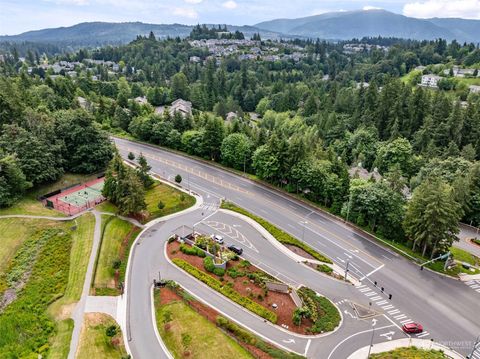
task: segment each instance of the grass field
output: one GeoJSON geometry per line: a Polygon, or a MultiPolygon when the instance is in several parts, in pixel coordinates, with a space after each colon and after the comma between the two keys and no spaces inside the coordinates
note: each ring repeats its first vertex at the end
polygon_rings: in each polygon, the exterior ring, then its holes
{"type": "MultiPolygon", "coordinates": [[[[69,317],[74,304],[80,297],[93,238],[94,218],[90,213],[79,218],[74,222],[57,222],[46,220],[9,218],[0,220],[0,233],[4,234],[0,248],[0,295],[6,288],[8,283],[12,283],[12,276],[27,275],[28,279],[21,291],[17,291],[17,299],[11,303],[0,317],[0,326],[5,325],[4,320],[8,321],[7,330],[10,325],[15,326],[19,336],[24,336],[26,331],[33,342],[48,340],[41,350],[48,352],[48,358],[64,358],[68,355],[69,344],[74,323],[69,317]],[[76,221],[77,230],[71,230],[76,221]]],[[[4,351],[19,352],[12,343],[17,341],[14,336],[8,337],[0,343],[0,352],[4,351]]],[[[24,343],[25,350],[34,349],[36,344],[24,343]]]]}
{"type": "MultiPolygon", "coordinates": [[[[156,182],[154,186],[146,191],[145,200],[149,215],[143,222],[145,223],[154,219],[178,212],[195,205],[195,198],[175,188],[160,182],[156,182]],[[159,210],[158,205],[161,200],[165,206],[163,209],[159,210]]],[[[97,210],[101,212],[113,213],[117,213],[117,207],[111,203],[107,201],[96,207],[97,210]]]]}
{"type": "Polygon", "coordinates": [[[57,181],[51,184],[43,185],[28,191],[26,195],[13,206],[5,209],[0,209],[0,215],[16,214],[31,215],[37,215],[57,217],[61,217],[65,216],[63,213],[53,210],[45,208],[37,198],[42,195],[58,189],[64,188],[77,183],[82,183],[93,179],[97,177],[96,175],[65,174],[57,181]]]}
{"type": "Polygon", "coordinates": [[[172,302],[165,305],[161,305],[160,300],[160,292],[155,290],[155,306],[157,326],[160,334],[166,345],[175,358],[179,358],[208,359],[212,358],[221,359],[228,359],[233,358],[238,359],[253,358],[248,352],[232,339],[224,334],[213,324],[181,301],[172,302]]]}
{"type": "Polygon", "coordinates": [[[49,308],[49,314],[58,322],[57,334],[52,340],[50,346],[49,358],[56,359],[65,358],[68,354],[69,347],[73,326],[73,321],[69,318],[74,305],[80,299],[82,291],[93,242],[94,229],[95,223],[94,216],[88,213],[71,222],[71,225],[76,224],[77,228],[72,234],[72,243],[68,281],[64,296],[52,304],[49,308]]]}
{"type": "Polygon", "coordinates": [[[374,354],[370,355],[371,359],[444,359],[448,358],[446,355],[439,351],[432,350],[430,351],[419,349],[415,347],[411,347],[407,348],[399,348],[393,351],[388,352],[384,353],[374,354]]]}
{"type": "Polygon", "coordinates": [[[85,316],[84,322],[81,333],[79,345],[76,355],[76,359],[91,359],[95,358],[108,359],[119,359],[126,355],[126,351],[123,342],[120,328],[119,328],[114,320],[108,315],[97,313],[87,313],[85,316]],[[112,337],[107,336],[106,331],[111,326],[117,326],[117,333],[112,337]]]}
{"type": "Polygon", "coordinates": [[[133,242],[140,231],[139,228],[128,222],[116,217],[105,215],[102,218],[102,227],[103,237],[97,263],[94,282],[94,287],[97,295],[104,295],[111,294],[115,295],[120,294],[114,280],[118,269],[117,280],[123,281],[125,267],[128,257],[130,247],[133,242]]]}

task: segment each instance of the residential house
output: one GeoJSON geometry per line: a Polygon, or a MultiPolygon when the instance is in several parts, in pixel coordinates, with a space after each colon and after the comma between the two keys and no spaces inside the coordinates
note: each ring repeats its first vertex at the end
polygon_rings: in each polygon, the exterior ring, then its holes
{"type": "Polygon", "coordinates": [[[421,81],[421,86],[429,87],[434,88],[438,88],[438,82],[443,78],[437,75],[429,74],[427,75],[423,75],[421,81]]]}
{"type": "Polygon", "coordinates": [[[474,93],[476,94],[480,93],[480,86],[476,85],[473,85],[469,86],[470,93],[474,93]]]}
{"type": "Polygon", "coordinates": [[[133,100],[137,103],[141,105],[145,105],[148,104],[148,101],[146,97],[144,96],[142,97],[137,97],[133,100]]]}
{"type": "Polygon", "coordinates": [[[179,113],[183,116],[185,117],[193,115],[192,114],[192,103],[188,101],[186,101],[182,99],[178,99],[173,102],[172,103],[169,109],[170,115],[174,117],[175,113],[179,113]]]}

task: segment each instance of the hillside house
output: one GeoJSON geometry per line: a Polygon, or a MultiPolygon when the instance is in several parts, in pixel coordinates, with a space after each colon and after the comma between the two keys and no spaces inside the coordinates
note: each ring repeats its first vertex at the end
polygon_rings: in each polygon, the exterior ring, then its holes
{"type": "Polygon", "coordinates": [[[479,94],[480,92],[480,86],[476,85],[473,85],[469,86],[470,93],[472,93],[479,94]]]}
{"type": "Polygon", "coordinates": [[[429,87],[434,88],[438,88],[438,82],[443,78],[437,75],[429,74],[427,75],[423,75],[421,81],[421,86],[429,87]]]}
{"type": "Polygon", "coordinates": [[[185,117],[193,115],[192,114],[192,103],[188,101],[186,101],[182,99],[176,99],[171,105],[169,109],[170,115],[174,117],[175,113],[179,113],[183,116],[185,117]]]}

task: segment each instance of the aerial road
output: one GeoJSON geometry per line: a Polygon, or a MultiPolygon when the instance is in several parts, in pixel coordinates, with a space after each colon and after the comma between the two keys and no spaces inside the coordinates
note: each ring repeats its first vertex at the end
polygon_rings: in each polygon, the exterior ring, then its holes
{"type": "MultiPolygon", "coordinates": [[[[220,215],[214,212],[222,199],[228,200],[267,220],[328,256],[340,267],[349,269],[349,273],[362,282],[359,286],[349,286],[329,279],[316,283],[317,273],[301,273],[303,265],[287,260],[280,260],[261,254],[269,252],[266,248],[256,251],[246,249],[247,259],[260,262],[266,262],[278,272],[295,281],[303,281],[338,304],[344,316],[343,326],[338,332],[321,339],[323,346],[317,345],[318,340],[312,340],[308,349],[304,339],[296,339],[294,347],[288,349],[304,354],[306,348],[320,358],[340,358],[366,344],[370,324],[354,320],[349,314],[343,312],[342,301],[346,299],[367,307],[371,304],[372,309],[381,313],[383,333],[380,329],[376,341],[390,339],[401,334],[401,324],[413,320],[423,324],[425,331],[415,337],[426,339],[432,339],[464,354],[468,354],[476,338],[480,333],[480,312],[478,308],[479,294],[461,282],[426,270],[420,271],[417,265],[360,233],[338,220],[296,200],[243,177],[217,167],[155,147],[121,139],[115,139],[118,150],[125,159],[130,151],[136,154],[143,153],[155,173],[167,179],[173,179],[177,173],[183,177],[182,186],[202,195],[205,209],[192,212],[182,220],[168,221],[154,228],[155,232],[145,235],[153,238],[170,232],[181,223],[208,225],[204,222],[206,209],[211,211],[212,217],[220,215]]],[[[141,236],[131,264],[131,292],[130,314],[131,336],[135,336],[143,318],[151,312],[149,305],[139,308],[144,303],[149,303],[150,293],[148,289],[161,260],[157,251],[153,252],[145,248],[142,254],[142,242],[149,238],[141,236]]],[[[168,275],[181,282],[183,278],[176,269],[169,266],[168,275]]],[[[248,229],[248,238],[255,237],[254,231],[248,229]]],[[[213,222],[232,222],[220,217],[213,222]]],[[[136,346],[134,339],[133,344],[138,351],[149,349],[136,346]]],[[[273,338],[277,335],[274,328],[270,330],[273,338]]],[[[205,295],[210,291],[206,288],[199,296],[205,295]]],[[[142,358],[149,353],[145,353],[134,357],[142,358]]],[[[145,337],[151,335],[145,332],[145,337]]]]}

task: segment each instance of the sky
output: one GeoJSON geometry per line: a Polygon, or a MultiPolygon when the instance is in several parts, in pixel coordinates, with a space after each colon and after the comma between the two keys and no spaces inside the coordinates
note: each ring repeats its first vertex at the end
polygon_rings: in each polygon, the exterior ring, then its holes
{"type": "Polygon", "coordinates": [[[421,18],[438,17],[458,17],[474,19],[480,19],[480,0],[322,0],[162,0],[0,0],[0,34],[12,35],[31,30],[73,25],[81,22],[92,21],[124,22],[135,21],[160,24],[171,23],[193,24],[202,23],[214,23],[244,25],[252,25],[259,22],[276,18],[292,18],[313,15],[333,11],[341,11],[380,8],[404,15],[421,18]]]}

